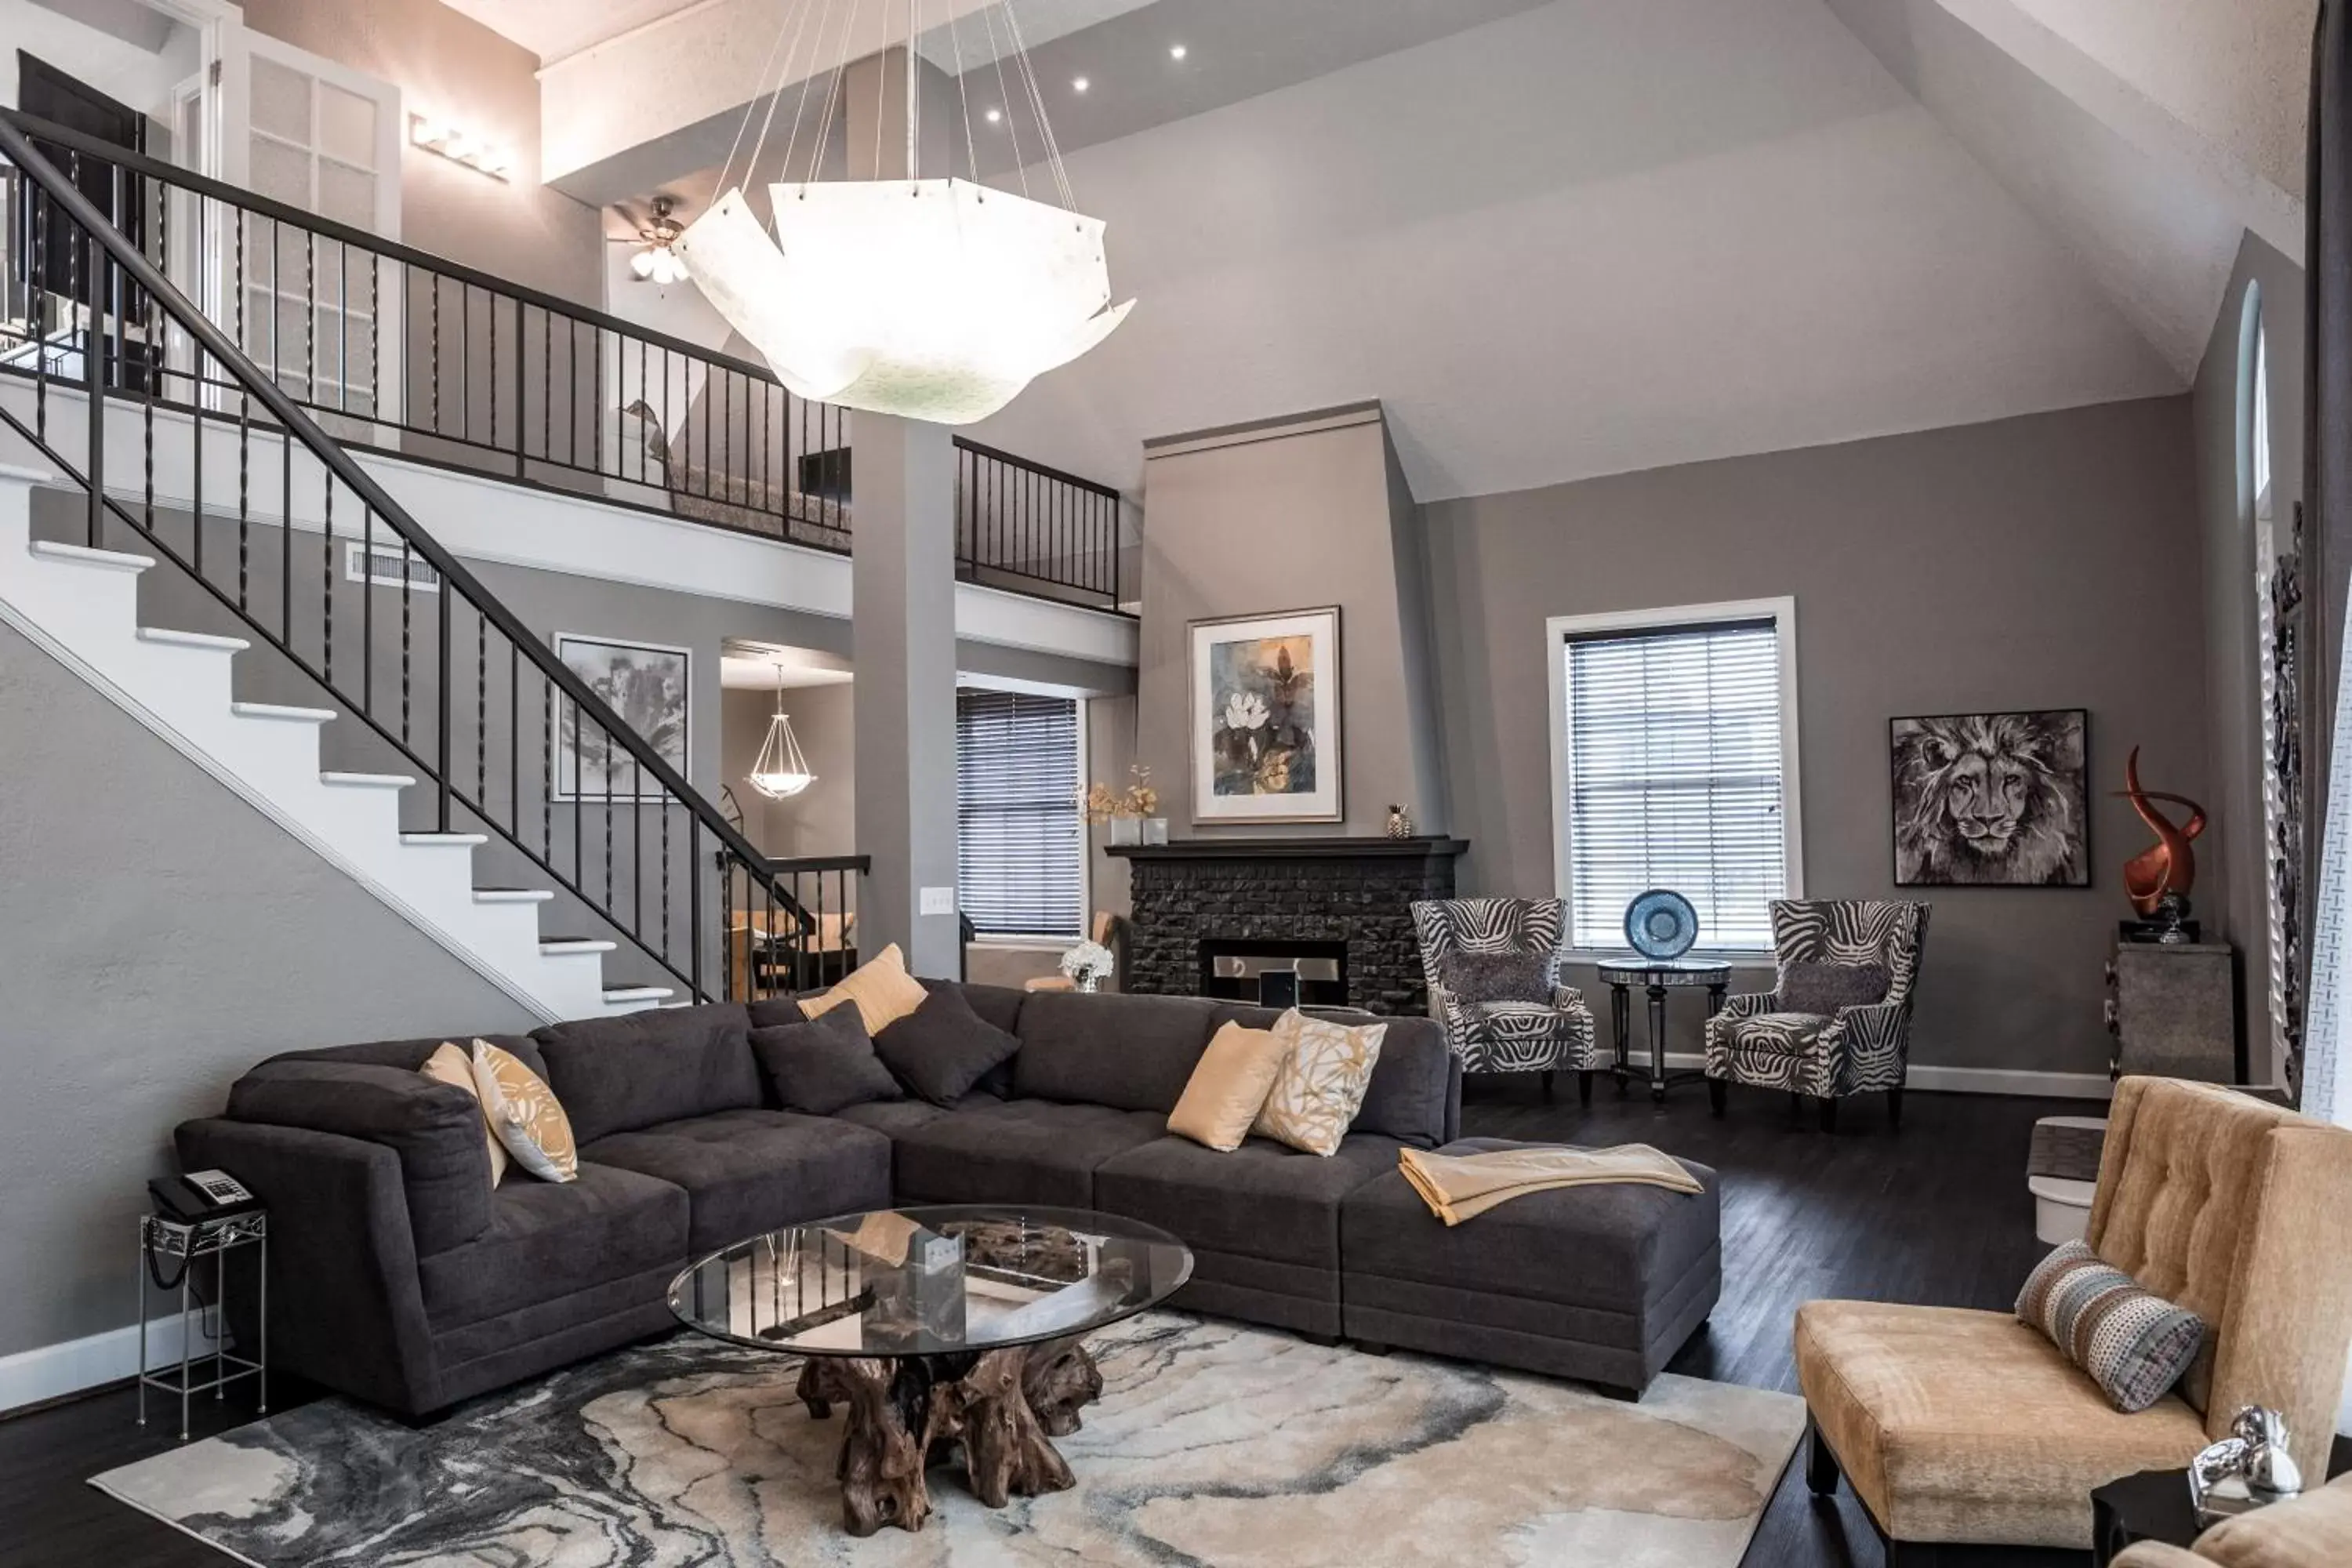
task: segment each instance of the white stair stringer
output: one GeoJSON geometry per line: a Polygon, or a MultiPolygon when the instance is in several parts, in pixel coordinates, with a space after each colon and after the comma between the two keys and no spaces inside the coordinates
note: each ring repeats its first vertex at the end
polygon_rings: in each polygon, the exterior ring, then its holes
{"type": "Polygon", "coordinates": [[[50,475],[0,464],[0,616],[161,737],[542,1020],[577,1019],[635,1011],[667,1001],[673,993],[660,986],[606,987],[602,957],[615,944],[542,938],[539,913],[553,894],[540,889],[475,889],[472,850],[488,840],[475,834],[404,834],[400,826],[400,795],[416,782],[405,776],[322,771],[320,730],[336,716],[330,710],[236,701],[230,666],[245,640],[138,626],[137,583],[150,558],[31,540],[30,494],[58,481],[50,475]]]}

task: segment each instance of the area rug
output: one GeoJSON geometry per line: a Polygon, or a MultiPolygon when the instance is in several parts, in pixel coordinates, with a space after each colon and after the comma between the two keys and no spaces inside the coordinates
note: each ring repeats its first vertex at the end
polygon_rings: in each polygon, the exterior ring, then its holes
{"type": "Polygon", "coordinates": [[[794,1361],[688,1336],[624,1352],[482,1400],[421,1431],[339,1400],[322,1401],[94,1479],[93,1485],[258,1568],[360,1564],[374,1568],[755,1568],[851,1563],[886,1568],[1020,1568],[1047,1564],[1246,1565],[1250,1568],[1452,1568],[1462,1563],[1736,1568],[1801,1432],[1802,1402],[1785,1394],[1664,1375],[1638,1405],[1610,1401],[1574,1384],[1402,1353],[1381,1358],[1219,1321],[1154,1312],[1093,1339],[1106,1389],[1061,1447],[1078,1480],[1076,1489],[986,1510],[947,1465],[930,1478],[935,1514],[924,1531],[853,1540],[842,1531],[834,1467],[841,1418],[814,1422],[793,1398],[794,1361]]]}

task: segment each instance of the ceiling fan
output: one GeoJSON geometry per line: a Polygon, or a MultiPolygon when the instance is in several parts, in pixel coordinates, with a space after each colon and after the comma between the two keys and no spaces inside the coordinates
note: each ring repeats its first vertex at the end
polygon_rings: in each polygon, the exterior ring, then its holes
{"type": "Polygon", "coordinates": [[[668,196],[656,196],[651,200],[652,220],[627,219],[639,226],[635,237],[608,237],[607,243],[638,246],[629,261],[634,278],[664,286],[686,280],[689,274],[684,261],[673,247],[685,228],[672,215],[676,203],[668,196]]]}

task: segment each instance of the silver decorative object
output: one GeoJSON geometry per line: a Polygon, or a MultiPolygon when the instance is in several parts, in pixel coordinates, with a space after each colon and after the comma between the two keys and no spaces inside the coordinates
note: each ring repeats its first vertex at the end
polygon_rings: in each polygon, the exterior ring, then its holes
{"type": "Polygon", "coordinates": [[[1389,805],[1385,829],[1386,837],[1392,839],[1402,839],[1413,837],[1414,830],[1410,813],[1403,805],[1389,805]]]}
{"type": "Polygon", "coordinates": [[[2231,1436],[2206,1447],[2194,1458],[2189,1470],[2192,1506],[2200,1529],[2229,1517],[2242,1514],[2301,1493],[2301,1474],[2289,1451],[2289,1435],[2284,1416],[2270,1408],[2250,1405],[2241,1410],[2231,1423],[2231,1436]]]}

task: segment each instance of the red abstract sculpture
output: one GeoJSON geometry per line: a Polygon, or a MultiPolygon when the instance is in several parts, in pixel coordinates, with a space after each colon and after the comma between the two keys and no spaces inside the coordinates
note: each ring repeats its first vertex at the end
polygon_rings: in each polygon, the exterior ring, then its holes
{"type": "Polygon", "coordinates": [[[2137,813],[2157,836],[2158,842],[2125,864],[2125,886],[2133,906],[2144,919],[2157,916],[2168,898],[2179,898],[2183,910],[2195,878],[2195,856],[2190,843],[2203,832],[2209,820],[2205,809],[2196,802],[2178,795],[2143,790],[2137,776],[2138,748],[2135,746],[2126,762],[2126,790],[2117,793],[2131,802],[2137,813]],[[2176,826],[2154,805],[2160,801],[2186,807],[2190,815],[2185,825],[2176,826]]]}

